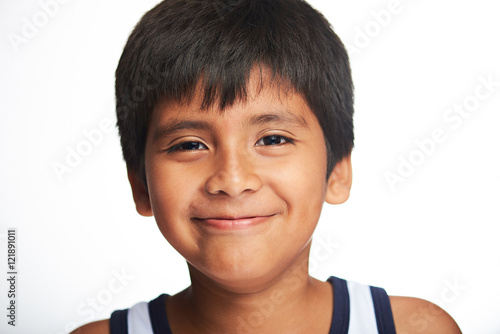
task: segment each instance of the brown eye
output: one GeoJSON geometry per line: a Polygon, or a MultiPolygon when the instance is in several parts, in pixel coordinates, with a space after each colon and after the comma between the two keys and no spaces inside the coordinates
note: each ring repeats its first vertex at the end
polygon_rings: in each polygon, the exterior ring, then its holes
{"type": "Polygon", "coordinates": [[[174,146],[169,149],[168,150],[169,153],[173,152],[182,151],[204,150],[208,148],[203,144],[199,142],[184,142],[174,146]]]}
{"type": "Polygon", "coordinates": [[[292,139],[279,135],[271,135],[261,138],[256,144],[256,146],[271,146],[282,145],[288,143],[292,143],[292,139]]]}

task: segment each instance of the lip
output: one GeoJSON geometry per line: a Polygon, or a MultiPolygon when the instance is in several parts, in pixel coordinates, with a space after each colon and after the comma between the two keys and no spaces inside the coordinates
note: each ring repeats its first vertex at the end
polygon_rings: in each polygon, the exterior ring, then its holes
{"type": "Polygon", "coordinates": [[[194,221],[202,225],[220,230],[230,231],[231,230],[242,230],[250,228],[264,223],[276,215],[272,214],[272,215],[260,216],[253,216],[233,218],[231,217],[204,218],[193,218],[193,222],[194,221]]]}

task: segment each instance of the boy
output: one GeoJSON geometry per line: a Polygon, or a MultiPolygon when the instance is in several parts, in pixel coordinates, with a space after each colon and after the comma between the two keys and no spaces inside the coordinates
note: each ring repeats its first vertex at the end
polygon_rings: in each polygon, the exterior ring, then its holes
{"type": "Polygon", "coordinates": [[[141,215],[154,216],[163,235],[188,262],[192,286],[173,296],[162,295],[148,303],[139,303],[130,309],[114,312],[110,319],[86,325],[73,333],[325,333],[460,333],[458,326],[444,311],[423,300],[401,297],[388,297],[384,290],[332,277],[324,283],[308,275],[308,261],[312,235],[318,221],[323,203],[340,204],[348,199],[352,180],[350,155],[353,145],[353,91],[348,58],[344,47],[323,16],[301,0],[238,0],[223,4],[215,0],[165,0],[145,15],[130,35],[116,72],[117,117],[123,151],[136,208],[141,215]]]}

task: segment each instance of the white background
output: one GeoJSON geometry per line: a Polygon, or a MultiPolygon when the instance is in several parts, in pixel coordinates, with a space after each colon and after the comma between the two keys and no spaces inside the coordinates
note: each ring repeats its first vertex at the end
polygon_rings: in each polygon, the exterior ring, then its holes
{"type": "MultiPolygon", "coordinates": [[[[364,0],[310,0],[312,4],[326,15],[343,41],[349,45],[356,91],[356,147],[353,154],[354,180],[351,197],[345,205],[325,208],[316,235],[311,272],[323,280],[332,275],[385,287],[390,294],[414,296],[431,300],[444,307],[456,320],[465,333],[500,333],[500,245],[498,238],[500,187],[499,128],[500,122],[500,26],[498,1],[364,0]],[[419,166],[403,170],[404,176],[392,189],[385,177],[401,168],[402,160],[411,160],[419,166]],[[428,140],[435,131],[441,131],[443,142],[428,146],[426,156],[415,142],[428,140]],[[462,120],[447,110],[463,104],[472,111],[462,120]],[[495,82],[488,92],[481,78],[495,82]]],[[[0,333],[64,333],[82,323],[109,317],[111,311],[166,293],[175,293],[189,284],[186,265],[160,234],[153,220],[140,217],[135,211],[127,180],[116,130],[102,132],[101,122],[116,122],[113,107],[114,71],[128,34],[143,13],[158,1],[68,0],[47,16],[38,1],[0,1],[0,255],[0,268],[6,268],[6,228],[18,228],[18,315],[16,329],[6,325],[7,281],[0,278],[0,333]],[[53,164],[65,164],[70,151],[80,148],[90,152],[59,178],[53,164]],[[9,40],[27,33],[27,21],[41,26],[17,47],[9,40]],[[84,132],[93,132],[97,141],[89,147],[84,132]]]]}

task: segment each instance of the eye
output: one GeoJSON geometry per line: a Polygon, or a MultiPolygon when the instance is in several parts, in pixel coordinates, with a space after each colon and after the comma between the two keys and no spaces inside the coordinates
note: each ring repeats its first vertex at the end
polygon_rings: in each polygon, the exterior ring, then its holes
{"type": "Polygon", "coordinates": [[[188,142],[183,142],[176,145],[175,145],[167,150],[168,154],[169,153],[181,151],[188,151],[203,150],[208,149],[207,146],[199,142],[191,141],[186,141],[188,142]]]}
{"type": "Polygon", "coordinates": [[[257,141],[256,146],[274,146],[283,145],[289,143],[293,143],[293,140],[287,137],[286,137],[279,135],[269,135],[271,136],[266,136],[262,138],[257,141]]]}

